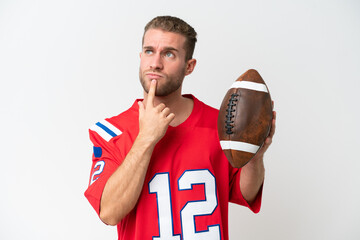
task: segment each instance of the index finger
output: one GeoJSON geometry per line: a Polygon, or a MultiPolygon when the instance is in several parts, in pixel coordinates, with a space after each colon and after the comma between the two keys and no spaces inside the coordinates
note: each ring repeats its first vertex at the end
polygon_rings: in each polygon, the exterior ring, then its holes
{"type": "Polygon", "coordinates": [[[156,88],[157,83],[156,80],[152,80],[150,84],[150,87],[148,92],[147,101],[147,107],[150,103],[152,107],[154,103],[154,100],[156,88]]]}

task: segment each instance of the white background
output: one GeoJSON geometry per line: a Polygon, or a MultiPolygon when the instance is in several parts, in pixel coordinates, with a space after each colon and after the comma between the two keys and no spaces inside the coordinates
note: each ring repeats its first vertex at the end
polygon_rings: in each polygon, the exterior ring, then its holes
{"type": "Polygon", "coordinates": [[[257,69],[269,86],[278,115],[276,135],[273,144],[266,154],[266,179],[261,213],[255,215],[245,208],[235,205],[230,206],[230,239],[360,239],[360,183],[359,130],[360,50],[360,2],[356,0],[250,1],[196,1],[192,0],[172,1],[123,1],[65,0],[59,1],[37,0],[0,0],[0,104],[1,108],[0,175],[0,239],[116,239],[116,229],[102,224],[83,195],[88,183],[91,161],[92,147],[88,137],[88,127],[99,120],[118,114],[129,107],[135,99],[142,96],[142,89],[138,79],[139,54],[144,25],[155,16],[166,14],[178,16],[190,23],[198,31],[198,42],[194,57],[199,61],[193,74],[185,79],[184,93],[192,93],[211,106],[219,107],[226,90],[237,77],[249,68],[257,69]]]}

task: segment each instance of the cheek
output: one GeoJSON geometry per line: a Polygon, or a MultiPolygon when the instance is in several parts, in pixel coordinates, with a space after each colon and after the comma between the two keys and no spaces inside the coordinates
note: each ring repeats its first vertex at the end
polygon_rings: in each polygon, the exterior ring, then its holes
{"type": "Polygon", "coordinates": [[[180,64],[175,68],[177,69],[177,73],[180,74],[185,74],[186,70],[186,68],[184,64],[180,64]]]}
{"type": "Polygon", "coordinates": [[[140,69],[146,69],[148,63],[146,62],[148,62],[147,58],[143,57],[141,57],[140,60],[140,69]]]}
{"type": "Polygon", "coordinates": [[[142,60],[140,60],[140,64],[139,67],[140,65],[140,69],[141,71],[144,67],[144,61],[142,60]]]}
{"type": "Polygon", "coordinates": [[[168,65],[168,69],[172,71],[170,72],[174,72],[178,73],[183,71],[184,67],[184,65],[180,63],[169,63],[168,65]]]}

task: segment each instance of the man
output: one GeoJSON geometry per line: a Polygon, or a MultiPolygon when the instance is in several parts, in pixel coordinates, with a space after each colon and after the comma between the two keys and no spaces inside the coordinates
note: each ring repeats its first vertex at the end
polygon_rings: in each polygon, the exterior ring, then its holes
{"type": "Polygon", "coordinates": [[[192,57],[196,40],[196,31],[182,20],[174,17],[165,16],[155,18],[145,26],[142,50],[140,54],[140,66],[139,77],[144,90],[144,99],[135,101],[131,108],[119,115],[99,122],[90,129],[90,137],[94,145],[93,162],[89,186],[85,194],[103,222],[110,225],[117,225],[119,239],[171,239],[175,240],[204,239],[228,239],[228,202],[234,202],[248,207],[256,213],[260,210],[261,197],[264,174],[263,155],[270,144],[275,130],[275,120],[273,121],[272,130],[264,145],[253,160],[241,169],[235,169],[231,167],[221,149],[217,134],[217,110],[206,105],[191,95],[181,95],[183,78],[193,72],[197,61],[192,57]]]}

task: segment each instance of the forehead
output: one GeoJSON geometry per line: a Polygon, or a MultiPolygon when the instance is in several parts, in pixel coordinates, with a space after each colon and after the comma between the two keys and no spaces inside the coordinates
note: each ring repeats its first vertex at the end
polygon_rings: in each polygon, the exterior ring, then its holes
{"type": "Polygon", "coordinates": [[[164,31],[160,29],[150,29],[145,33],[143,43],[143,47],[155,47],[153,48],[171,47],[180,50],[180,49],[184,49],[184,45],[186,38],[182,35],[178,33],[164,31]]]}

